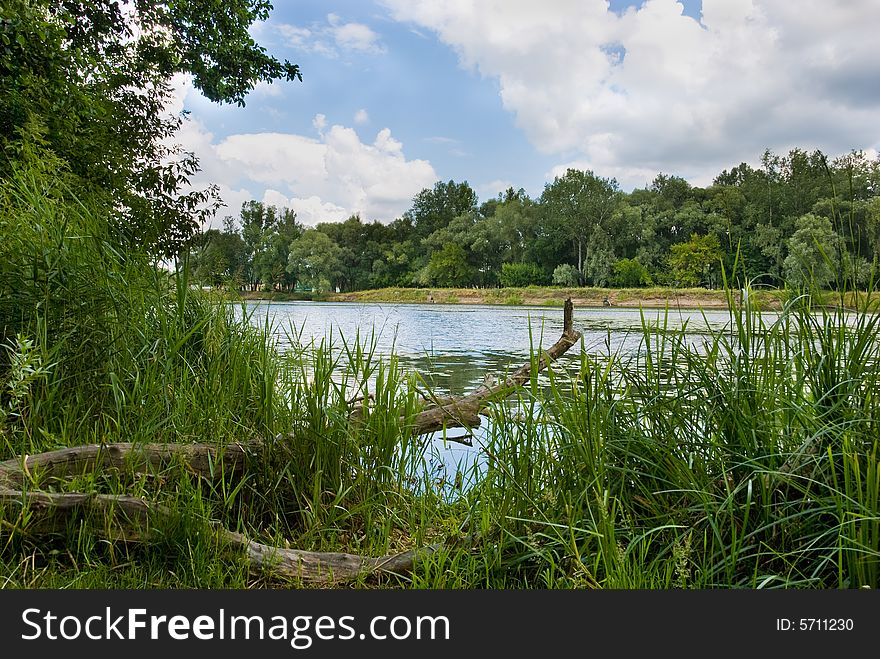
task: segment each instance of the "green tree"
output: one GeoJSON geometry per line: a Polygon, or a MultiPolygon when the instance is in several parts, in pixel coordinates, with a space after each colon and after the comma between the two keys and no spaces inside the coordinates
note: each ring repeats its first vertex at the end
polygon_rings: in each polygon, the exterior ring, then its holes
{"type": "Polygon", "coordinates": [[[318,292],[322,292],[333,288],[341,275],[342,262],[342,250],[334,241],[325,234],[315,229],[309,229],[304,232],[301,237],[293,241],[290,246],[287,270],[295,277],[296,281],[318,292]]]}
{"type": "Polygon", "coordinates": [[[469,285],[474,275],[473,268],[467,263],[467,255],[463,247],[456,243],[450,242],[441,249],[432,253],[431,257],[426,270],[425,279],[427,284],[447,287],[459,287],[469,285]]]}
{"type": "Polygon", "coordinates": [[[304,227],[296,220],[296,214],[293,210],[285,208],[278,211],[271,207],[277,218],[264,233],[254,256],[252,267],[255,279],[271,289],[278,288],[289,290],[294,286],[295,280],[292,274],[288,270],[290,244],[304,233],[304,227]]]}
{"type": "Polygon", "coordinates": [[[571,287],[578,286],[580,279],[579,274],[576,268],[570,264],[560,264],[554,269],[552,277],[552,284],[560,286],[571,287]]]}
{"type": "Polygon", "coordinates": [[[436,231],[445,227],[455,218],[470,211],[475,211],[477,207],[477,195],[467,182],[457,183],[451,180],[447,182],[438,181],[432,189],[423,189],[414,197],[412,207],[403,215],[412,223],[413,235],[414,239],[418,241],[426,238],[436,231]]]}
{"type": "Polygon", "coordinates": [[[840,239],[828,218],[808,213],[798,218],[795,224],[796,231],[787,242],[789,252],[784,262],[784,270],[786,281],[796,286],[824,288],[836,281],[841,262],[839,251],[841,246],[840,239]]]}
{"type": "Polygon", "coordinates": [[[535,263],[503,263],[499,278],[501,285],[505,287],[523,287],[531,285],[544,285],[549,284],[551,279],[545,270],[535,263]]]}
{"type": "Polygon", "coordinates": [[[247,248],[240,236],[234,231],[219,231],[214,228],[196,237],[190,257],[190,266],[194,280],[199,283],[212,286],[228,285],[237,288],[245,282],[248,265],[247,248]]]}
{"type": "Polygon", "coordinates": [[[381,288],[393,286],[411,286],[413,282],[412,264],[414,260],[415,249],[411,240],[393,241],[383,246],[380,257],[375,259],[372,265],[369,280],[369,285],[374,288],[381,288]]]}
{"type": "Polygon", "coordinates": [[[612,283],[616,286],[631,288],[645,286],[653,284],[652,279],[648,270],[645,266],[641,264],[637,258],[629,259],[625,258],[617,261],[613,266],[614,274],[612,278],[612,283]]]}
{"type": "Polygon", "coordinates": [[[266,238],[274,231],[278,218],[277,208],[254,200],[250,200],[242,203],[239,216],[240,220],[242,238],[247,246],[251,267],[248,272],[249,283],[251,290],[257,290],[262,280],[255,264],[259,263],[262,270],[267,264],[261,257],[261,253],[267,246],[266,238]]]}
{"type": "Polygon", "coordinates": [[[880,195],[865,203],[865,229],[866,241],[870,248],[870,255],[873,261],[880,262],[880,195]]]}
{"type": "Polygon", "coordinates": [[[195,86],[213,101],[243,104],[246,95],[258,81],[300,79],[298,66],[277,60],[255,43],[248,30],[254,22],[266,20],[273,6],[264,0],[184,0],[122,3],[115,0],[6,0],[0,12],[0,121],[0,176],[4,177],[35,149],[58,158],[76,179],[79,195],[87,195],[113,209],[111,235],[123,247],[164,255],[177,254],[217,206],[215,189],[184,192],[198,165],[195,157],[171,145],[182,118],[170,116],[164,111],[172,97],[171,77],[180,73],[192,74],[195,86]]]}
{"type": "Polygon", "coordinates": [[[602,287],[606,285],[612,276],[613,266],[616,261],[610,236],[602,227],[597,227],[593,232],[587,245],[586,256],[584,263],[584,274],[593,285],[602,287]]]}
{"type": "Polygon", "coordinates": [[[778,227],[762,223],[757,225],[749,239],[749,244],[755,248],[758,254],[751,257],[751,275],[768,274],[775,281],[781,281],[784,258],[785,243],[783,239],[782,232],[778,227]]]}
{"type": "Polygon", "coordinates": [[[670,249],[669,261],[672,277],[682,286],[697,286],[713,283],[713,270],[716,270],[723,255],[720,248],[720,243],[716,235],[710,234],[703,236],[694,233],[688,242],[675,244],[670,249]]]}
{"type": "Polygon", "coordinates": [[[550,219],[567,239],[571,240],[576,249],[578,270],[584,274],[584,250],[595,229],[604,225],[611,217],[619,201],[617,180],[599,177],[591,171],[568,169],[562,177],[555,177],[553,182],[545,186],[541,201],[548,213],[550,219]]]}

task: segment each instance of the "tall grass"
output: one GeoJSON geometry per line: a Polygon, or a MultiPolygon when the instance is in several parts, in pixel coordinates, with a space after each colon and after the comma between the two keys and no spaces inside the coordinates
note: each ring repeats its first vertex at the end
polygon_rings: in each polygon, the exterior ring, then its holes
{"type": "Polygon", "coordinates": [[[154,474],[84,474],[67,482],[39,482],[46,487],[135,494],[159,501],[176,511],[158,544],[139,546],[99,540],[85,524],[74,524],[63,537],[50,542],[30,535],[24,516],[0,520],[0,587],[259,587],[269,583],[212,540],[212,520],[266,542],[312,549],[379,554],[441,540],[445,545],[413,574],[385,585],[419,588],[876,588],[880,566],[880,479],[878,465],[880,371],[877,309],[863,300],[855,313],[814,303],[815,295],[791,294],[778,314],[763,315],[748,285],[739,299],[728,290],[730,317],[726,329],[698,335],[643,319],[640,347],[632,354],[581,351],[574,371],[551,367],[547,387],[536,378],[509,403],[493,405],[482,451],[484,459],[451,490],[433,482],[424,465],[425,438],[410,438],[408,424],[420,406],[415,379],[395,358],[379,358],[370,337],[333,337],[302,343],[282,355],[274,349],[275,327],[255,326],[247,312],[189,289],[185,267],[168,273],[142,255],[116,250],[107,208],[78,199],[53,178],[36,172],[0,185],[0,391],[0,460],[76,444],[105,442],[241,442],[261,438],[267,449],[241,481],[196,482],[182,466],[154,474]]]}
{"type": "Polygon", "coordinates": [[[756,307],[731,305],[728,329],[706,335],[698,342],[685,331],[644,323],[641,346],[633,355],[582,353],[578,374],[556,373],[547,392],[532,391],[525,401],[540,408],[534,416],[511,416],[500,409],[487,444],[488,472],[473,498],[484,508],[482,533],[492,540],[498,573],[507,583],[599,587],[877,587],[880,562],[878,491],[878,393],[880,389],[878,317],[871,308],[852,314],[841,309],[813,308],[808,298],[793,296],[775,319],[761,314],[756,307]]]}
{"type": "Polygon", "coordinates": [[[0,460],[84,443],[205,442],[221,445],[261,440],[265,449],[240,482],[221,477],[208,486],[189,477],[184,466],[153,474],[87,474],[62,482],[35,483],[47,488],[132,494],[158,501],[177,513],[168,525],[165,545],[138,547],[98,541],[86,526],[72,526],[68,535],[48,544],[29,534],[25,515],[0,521],[0,585],[29,586],[75,583],[84,586],[247,586],[251,581],[240,557],[226,555],[214,541],[208,524],[214,520],[263,541],[313,548],[382,553],[410,543],[415,518],[424,521],[426,514],[414,505],[409,480],[420,457],[419,445],[401,441],[407,417],[415,410],[415,394],[394,359],[379,362],[367,341],[357,340],[340,348],[328,340],[282,356],[275,350],[273,326],[255,327],[248,312],[189,288],[185,264],[170,272],[141,254],[116,250],[111,209],[79,198],[57,176],[28,171],[0,185],[0,460]],[[352,389],[368,402],[360,419],[349,418],[352,389]]]}

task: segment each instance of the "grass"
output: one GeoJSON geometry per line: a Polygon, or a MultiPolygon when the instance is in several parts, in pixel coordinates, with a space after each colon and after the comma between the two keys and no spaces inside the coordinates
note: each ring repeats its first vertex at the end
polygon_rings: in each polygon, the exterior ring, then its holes
{"type": "MultiPolygon", "coordinates": [[[[175,513],[161,525],[159,541],[144,545],[103,540],[85,518],[49,538],[30,529],[27,514],[0,514],[0,586],[14,588],[262,588],[280,584],[249,573],[241,556],[216,543],[212,522],[279,546],[377,555],[440,541],[446,545],[409,577],[354,583],[351,588],[851,588],[880,586],[880,488],[878,439],[880,380],[877,308],[869,295],[852,314],[816,295],[788,294],[773,319],[759,313],[764,299],[751,293],[749,306],[722,290],[731,319],[726,329],[699,336],[643,319],[640,349],[631,354],[582,352],[575,372],[551,368],[547,387],[536,378],[511,401],[493,406],[479,473],[463,475],[468,488],[437,488],[424,464],[424,440],[407,438],[406,424],[420,406],[417,375],[403,372],[396,358],[379,359],[370,336],[327,337],[279,355],[273,343],[274,327],[255,327],[245,310],[189,289],[185,270],[167,274],[145,260],[114,250],[100,219],[105,210],[78,203],[56,183],[35,177],[4,185],[0,273],[3,355],[0,362],[0,460],[71,445],[102,442],[239,442],[262,437],[268,444],[265,459],[249,466],[244,480],[197,481],[181,464],[148,475],[128,473],[83,474],[64,482],[33,477],[42,488],[130,494],[162,503],[175,513]],[[364,399],[374,401],[357,420],[349,412],[364,399]]],[[[498,292],[498,304],[528,299],[525,288],[498,292]]]]}

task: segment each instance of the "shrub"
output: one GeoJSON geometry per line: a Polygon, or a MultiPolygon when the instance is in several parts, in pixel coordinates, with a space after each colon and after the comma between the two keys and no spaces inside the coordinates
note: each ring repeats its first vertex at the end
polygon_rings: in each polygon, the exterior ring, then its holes
{"type": "Polygon", "coordinates": [[[552,278],[552,282],[554,285],[570,287],[580,285],[580,274],[576,268],[569,264],[559,264],[554,270],[552,278]]]}
{"type": "Polygon", "coordinates": [[[637,258],[629,259],[624,258],[617,261],[613,266],[614,274],[612,281],[615,286],[625,287],[630,288],[651,285],[653,281],[646,267],[639,262],[637,258]]]}
{"type": "Polygon", "coordinates": [[[502,286],[507,287],[525,287],[531,285],[544,285],[549,284],[549,278],[546,272],[538,265],[534,263],[503,263],[499,280],[502,286]]]}

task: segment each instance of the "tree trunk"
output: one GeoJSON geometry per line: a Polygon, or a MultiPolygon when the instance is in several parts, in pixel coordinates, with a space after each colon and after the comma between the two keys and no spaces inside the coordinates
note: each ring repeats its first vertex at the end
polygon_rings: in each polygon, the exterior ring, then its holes
{"type": "MultiPolygon", "coordinates": [[[[266,448],[262,441],[221,447],[205,444],[118,444],[76,446],[0,462],[0,511],[13,527],[37,534],[64,533],[73,520],[86,520],[89,531],[108,539],[127,542],[148,542],[156,540],[161,529],[174,520],[174,512],[164,506],[134,496],[76,492],[47,492],[39,488],[47,480],[115,470],[124,473],[154,473],[181,467],[200,479],[211,480],[221,477],[240,479],[246,476],[249,461],[263,459],[266,448]]],[[[372,557],[333,552],[313,552],[265,545],[214,524],[217,541],[242,552],[254,570],[278,577],[298,579],[308,583],[329,585],[377,574],[403,574],[411,571],[420,561],[444,546],[433,545],[386,556],[372,557]]],[[[569,298],[564,306],[564,328],[561,338],[535,361],[524,364],[502,382],[491,386],[482,385],[466,396],[437,398],[409,423],[409,432],[418,436],[447,427],[473,427],[480,424],[479,415],[493,401],[507,396],[570,349],[581,337],[573,328],[573,307],[569,298]]],[[[363,411],[362,407],[350,413],[354,423],[363,411]]]]}

